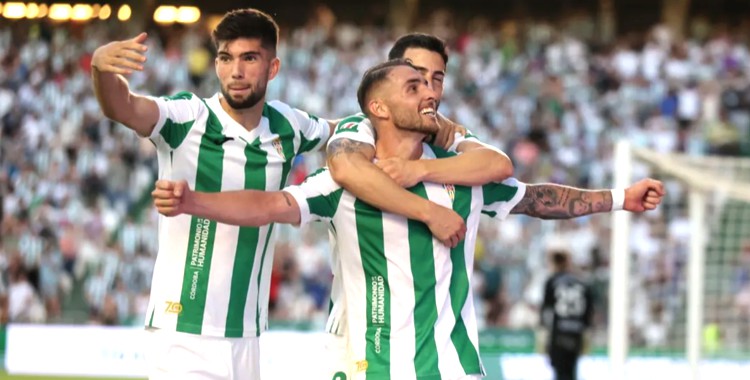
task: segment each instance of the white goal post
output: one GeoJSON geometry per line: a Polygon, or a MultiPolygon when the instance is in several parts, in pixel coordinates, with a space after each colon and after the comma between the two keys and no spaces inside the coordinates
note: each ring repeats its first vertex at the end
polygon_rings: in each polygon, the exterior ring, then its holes
{"type": "MultiPolygon", "coordinates": [[[[664,350],[683,352],[690,366],[691,379],[696,380],[700,378],[700,363],[704,355],[704,336],[706,304],[707,250],[709,240],[717,240],[722,228],[718,222],[719,216],[726,214],[728,208],[736,208],[736,204],[743,205],[741,210],[750,210],[750,184],[750,159],[660,153],[644,148],[636,148],[626,141],[619,141],[616,146],[613,165],[613,179],[615,188],[624,188],[647,175],[670,183],[665,200],[675,196],[682,200],[679,207],[684,208],[689,222],[689,234],[686,253],[686,272],[676,283],[674,294],[682,290],[679,301],[675,301],[669,321],[685,321],[684,326],[676,322],[671,324],[673,330],[683,329],[685,339],[675,339],[666,344],[664,350]],[[675,195],[668,191],[674,188],[680,189],[675,195]]],[[[631,232],[633,214],[623,211],[613,213],[611,234],[608,342],[608,350],[613,380],[627,379],[627,359],[632,348],[630,338],[633,334],[632,315],[633,296],[638,274],[638,268],[633,268],[634,255],[632,251],[631,232]]],[[[712,271],[710,275],[732,273],[731,263],[736,254],[736,243],[732,245],[722,245],[719,254],[727,256],[721,263],[725,268],[718,272],[712,271]]],[[[750,220],[738,219],[734,223],[742,225],[732,230],[731,239],[742,242],[750,241],[750,220]]],[[[728,331],[732,329],[733,320],[727,319],[716,323],[728,331]]],[[[670,223],[669,216],[661,216],[666,224],[670,223]]],[[[727,280],[718,278],[711,280],[718,282],[727,280]]],[[[731,300],[731,295],[721,297],[731,300]]]]}

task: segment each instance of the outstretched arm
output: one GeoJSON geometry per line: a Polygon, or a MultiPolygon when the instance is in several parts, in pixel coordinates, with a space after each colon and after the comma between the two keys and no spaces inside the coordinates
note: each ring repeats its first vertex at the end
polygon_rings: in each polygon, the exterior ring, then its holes
{"type": "Polygon", "coordinates": [[[298,203],[289,193],[282,191],[271,192],[252,190],[244,190],[215,193],[195,192],[190,189],[185,181],[178,182],[163,180],[158,180],[152,194],[154,204],[159,212],[167,216],[175,216],[181,214],[189,214],[227,224],[245,226],[261,226],[273,223],[300,224],[300,209],[298,203]]]}
{"type": "MultiPolygon", "coordinates": [[[[511,214],[523,214],[543,219],[568,219],[597,213],[613,211],[613,190],[588,190],[554,184],[535,184],[526,186],[526,192],[522,200],[511,210],[511,214]]],[[[623,201],[621,208],[630,212],[641,212],[654,209],[657,207],[665,193],[662,182],[651,179],[644,179],[625,189],[623,201]]],[[[620,208],[616,205],[615,210],[620,208]]]]}
{"type": "Polygon", "coordinates": [[[91,72],[94,92],[104,115],[108,118],[121,123],[143,136],[149,136],[159,118],[159,111],[157,103],[147,97],[138,95],[131,92],[127,81],[122,75],[128,75],[134,71],[143,71],[142,65],[146,60],[145,53],[148,48],[144,44],[147,34],[143,33],[129,40],[112,42],[96,49],[92,55],[91,72]]]}

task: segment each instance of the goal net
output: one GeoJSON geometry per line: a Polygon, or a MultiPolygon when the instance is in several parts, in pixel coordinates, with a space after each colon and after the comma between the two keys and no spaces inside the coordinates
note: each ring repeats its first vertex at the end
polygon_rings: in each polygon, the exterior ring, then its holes
{"type": "Polygon", "coordinates": [[[647,149],[631,147],[627,142],[620,142],[617,147],[615,162],[616,187],[624,187],[640,178],[651,177],[664,181],[667,194],[658,210],[637,215],[622,212],[614,213],[612,229],[609,346],[611,365],[620,378],[638,378],[636,366],[627,365],[632,358],[657,356],[684,361],[675,378],[707,378],[716,376],[716,362],[747,361],[750,357],[750,159],[663,154],[647,149]]]}

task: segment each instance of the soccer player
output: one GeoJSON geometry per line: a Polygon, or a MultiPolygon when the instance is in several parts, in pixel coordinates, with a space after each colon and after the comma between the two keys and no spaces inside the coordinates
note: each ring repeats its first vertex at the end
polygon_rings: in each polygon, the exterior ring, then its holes
{"type": "MultiPolygon", "coordinates": [[[[339,186],[327,169],[321,169],[301,184],[278,192],[244,191],[213,194],[191,191],[185,182],[159,181],[153,194],[158,211],[166,215],[190,214],[231,224],[246,225],[262,225],[275,222],[298,224],[314,220],[326,221],[335,239],[341,282],[347,284],[339,301],[345,303],[348,342],[352,361],[350,367],[341,369],[351,378],[420,378],[434,376],[453,379],[470,379],[482,377],[483,369],[479,358],[476,319],[470,287],[470,275],[473,264],[473,252],[480,212],[503,218],[524,198],[525,185],[515,180],[473,187],[420,181],[408,191],[455,209],[467,222],[466,240],[450,250],[433,238],[424,224],[373,208],[339,186]]],[[[398,157],[403,160],[432,159],[452,154],[422,143],[426,135],[437,130],[435,93],[426,84],[420,73],[403,60],[378,65],[364,75],[358,95],[361,107],[369,116],[377,132],[378,160],[398,157]]],[[[633,202],[642,202],[649,187],[635,185],[627,197],[633,202]]]]}
{"type": "MultiPolygon", "coordinates": [[[[148,97],[131,93],[127,81],[120,75],[143,69],[146,58],[145,32],[127,41],[116,41],[100,47],[93,53],[92,76],[96,96],[105,115],[151,140],[157,148],[160,178],[186,179],[191,186],[202,191],[215,191],[244,189],[277,190],[284,187],[295,155],[321,148],[330,135],[330,123],[277,101],[265,102],[266,85],[278,73],[280,63],[276,55],[278,28],[271,16],[253,9],[244,9],[227,13],[213,32],[213,41],[217,50],[216,73],[221,84],[220,92],[206,100],[186,91],[170,97],[148,97]]],[[[151,379],[250,379],[259,377],[258,335],[266,328],[274,235],[273,226],[236,227],[197,217],[183,216],[176,218],[159,218],[159,250],[155,265],[146,323],[154,338],[151,379]]]]}
{"type": "MultiPolygon", "coordinates": [[[[365,113],[357,113],[341,120],[329,142],[327,150],[329,170],[335,181],[350,191],[357,191],[357,196],[378,207],[399,198],[392,196],[393,181],[402,186],[409,187],[420,181],[469,185],[482,185],[499,179],[492,177],[489,172],[502,172],[502,168],[508,165],[505,155],[493,148],[481,143],[469,132],[464,136],[457,134],[449,151],[462,154],[450,158],[429,160],[406,160],[396,157],[380,158],[374,163],[376,133],[365,113]],[[480,152],[486,155],[480,159],[472,158],[480,152]],[[496,155],[488,155],[494,149],[496,155]]],[[[544,219],[567,219],[595,213],[623,209],[633,212],[642,212],[656,207],[664,193],[661,182],[645,178],[624,191],[620,189],[590,191],[549,183],[527,185],[521,201],[511,210],[511,214],[521,214],[544,219]]],[[[423,76],[428,85],[435,93],[438,106],[442,96],[448,56],[445,43],[433,34],[411,33],[398,38],[388,55],[389,59],[403,58],[413,64],[423,76]]],[[[331,292],[332,307],[325,330],[331,334],[327,343],[333,374],[338,368],[350,367],[345,336],[347,327],[345,304],[339,300],[343,297],[343,285],[340,280],[338,263],[335,250],[331,258],[334,276],[331,292]]],[[[454,124],[443,118],[440,122],[441,126],[454,124]]]]}
{"type": "Polygon", "coordinates": [[[550,363],[554,370],[556,380],[576,380],[576,370],[579,357],[583,351],[588,330],[592,324],[593,312],[593,296],[591,287],[575,275],[572,270],[569,253],[561,250],[553,250],[550,254],[550,258],[553,269],[553,275],[545,283],[543,303],[541,311],[541,323],[547,337],[546,350],[550,363]]]}
{"type": "MultiPolygon", "coordinates": [[[[325,121],[277,101],[265,102],[266,85],[278,73],[280,62],[276,55],[278,27],[270,16],[253,8],[228,12],[213,32],[213,41],[218,53],[215,61],[216,73],[221,85],[220,92],[206,100],[186,91],[170,97],[149,97],[132,93],[124,76],[141,70],[146,60],[145,32],[129,40],[112,42],[96,49],[92,58],[92,80],[97,99],[105,116],[123,124],[154,143],[157,149],[160,178],[186,179],[192,187],[205,191],[245,189],[278,190],[284,187],[294,158],[298,154],[314,150],[325,144],[335,123],[325,121]]],[[[146,323],[160,344],[155,345],[153,378],[168,377],[186,378],[200,372],[204,378],[237,378],[258,378],[258,336],[267,324],[270,271],[275,237],[272,225],[250,228],[231,226],[204,219],[184,217],[160,220],[160,241],[146,323]],[[233,353],[212,346],[230,344],[233,353]],[[200,350],[172,349],[180,346],[199,346],[200,350]],[[211,365],[200,364],[210,358],[211,365]]],[[[463,233],[464,222],[454,211],[438,206],[402,189],[398,189],[407,201],[390,205],[393,211],[424,222],[442,243],[455,246],[463,233]]]]}

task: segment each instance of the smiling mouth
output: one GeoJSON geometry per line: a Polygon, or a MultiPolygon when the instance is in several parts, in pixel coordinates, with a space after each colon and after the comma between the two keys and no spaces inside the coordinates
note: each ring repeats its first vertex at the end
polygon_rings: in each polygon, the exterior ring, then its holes
{"type": "Polygon", "coordinates": [[[436,116],[436,112],[434,108],[430,107],[429,107],[421,110],[420,109],[420,114],[428,116],[434,117],[436,116]]]}

